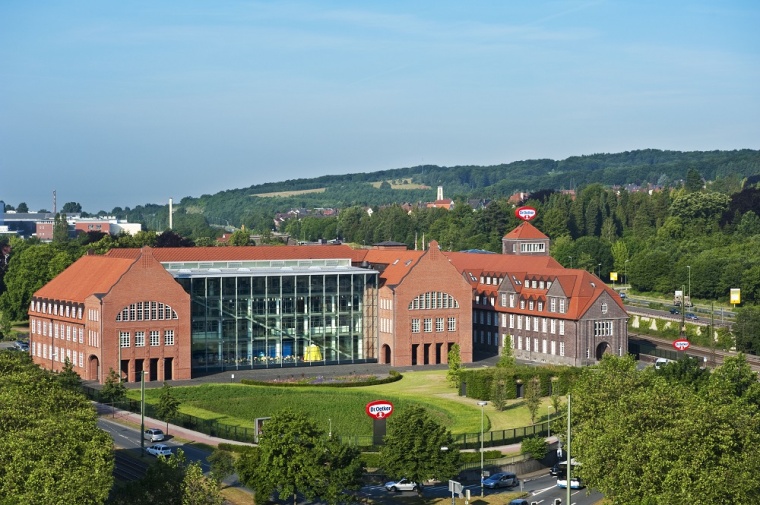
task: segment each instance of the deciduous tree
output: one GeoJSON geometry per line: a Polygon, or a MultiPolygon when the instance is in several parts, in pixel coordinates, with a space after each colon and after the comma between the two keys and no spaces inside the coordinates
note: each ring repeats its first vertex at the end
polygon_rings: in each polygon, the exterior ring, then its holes
{"type": "MultiPolygon", "coordinates": [[[[459,462],[459,451],[453,445],[454,439],[449,430],[435,420],[422,406],[412,406],[395,413],[388,421],[388,433],[380,450],[380,457],[383,462],[383,469],[390,478],[397,479],[405,477],[421,485],[424,481],[432,479],[445,480],[457,475],[459,462]]],[[[421,493],[420,487],[417,493],[421,493]]]]}
{"type": "Polygon", "coordinates": [[[169,433],[169,421],[176,416],[179,410],[180,402],[174,395],[171,386],[165,382],[160,394],[158,403],[156,407],[156,410],[158,417],[166,422],[166,432],[169,433]]]}

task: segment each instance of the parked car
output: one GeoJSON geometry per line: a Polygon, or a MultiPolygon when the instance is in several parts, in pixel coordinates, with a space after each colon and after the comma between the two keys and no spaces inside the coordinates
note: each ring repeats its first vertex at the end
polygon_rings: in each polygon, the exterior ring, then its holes
{"type": "Polygon", "coordinates": [[[626,293],[624,292],[620,292],[619,295],[621,299],[626,299],[627,297],[626,293]]]}
{"type": "Polygon", "coordinates": [[[698,317],[693,313],[688,312],[686,313],[685,314],[685,318],[691,320],[698,320],[698,317]]]}
{"type": "Polygon", "coordinates": [[[500,473],[496,473],[484,479],[483,486],[492,489],[504,487],[514,487],[520,483],[516,474],[509,472],[502,472],[500,473]]]}
{"type": "Polygon", "coordinates": [[[385,487],[387,491],[397,492],[406,491],[415,491],[419,488],[418,484],[409,480],[405,478],[403,478],[397,481],[392,481],[385,483],[384,487],[385,487]]]}
{"type": "Polygon", "coordinates": [[[160,456],[168,457],[172,455],[172,452],[170,447],[164,444],[154,444],[146,449],[148,453],[157,457],[160,456]]]}
{"type": "Polygon", "coordinates": [[[508,505],[529,505],[529,503],[526,499],[518,498],[519,499],[514,499],[510,501],[508,505]]]}
{"type": "MultiPolygon", "coordinates": [[[[580,489],[586,487],[579,478],[575,477],[571,477],[570,481],[570,485],[571,489],[580,489]]],[[[567,477],[565,476],[557,479],[557,488],[567,488],[567,477]]]]}
{"type": "Polygon", "coordinates": [[[150,428],[145,430],[144,434],[144,438],[152,442],[164,440],[165,437],[163,431],[159,429],[150,428]]]}

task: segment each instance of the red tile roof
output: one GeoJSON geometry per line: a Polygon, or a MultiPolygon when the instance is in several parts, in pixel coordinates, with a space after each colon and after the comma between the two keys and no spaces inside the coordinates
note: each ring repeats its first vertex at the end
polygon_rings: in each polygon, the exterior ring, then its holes
{"type": "MultiPolygon", "coordinates": [[[[359,262],[363,259],[364,251],[356,250],[346,245],[300,245],[298,246],[243,246],[209,247],[167,248],[153,248],[153,256],[160,262],[232,261],[318,259],[336,259],[343,258],[350,259],[354,262],[359,262]]],[[[127,258],[137,258],[140,253],[140,249],[112,249],[106,255],[110,257],[127,258]]]]}
{"type": "Polygon", "coordinates": [[[510,232],[506,234],[504,238],[515,239],[547,239],[548,237],[534,226],[528,222],[523,222],[510,232]]]}
{"type": "MultiPolygon", "coordinates": [[[[106,293],[110,290],[135,261],[135,259],[119,258],[111,258],[103,256],[87,255],[82,257],[35,293],[35,297],[54,299],[83,303],[87,297],[93,294],[106,293]]],[[[135,249],[138,253],[140,249],[135,249]]]]}

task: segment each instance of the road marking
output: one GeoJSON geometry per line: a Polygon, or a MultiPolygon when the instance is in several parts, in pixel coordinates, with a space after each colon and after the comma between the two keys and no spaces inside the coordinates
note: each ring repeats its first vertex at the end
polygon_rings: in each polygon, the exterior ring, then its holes
{"type": "Polygon", "coordinates": [[[536,491],[532,492],[532,496],[536,496],[537,495],[556,488],[556,485],[552,485],[552,486],[536,491]]]}

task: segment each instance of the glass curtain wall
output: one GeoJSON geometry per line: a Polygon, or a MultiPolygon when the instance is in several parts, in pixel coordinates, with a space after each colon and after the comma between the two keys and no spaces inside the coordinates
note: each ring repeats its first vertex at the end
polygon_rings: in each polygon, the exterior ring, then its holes
{"type": "Polygon", "coordinates": [[[377,332],[376,321],[377,273],[363,272],[351,273],[272,274],[263,276],[209,276],[176,279],[192,297],[192,368],[205,371],[263,367],[305,366],[376,361],[377,332]]]}

